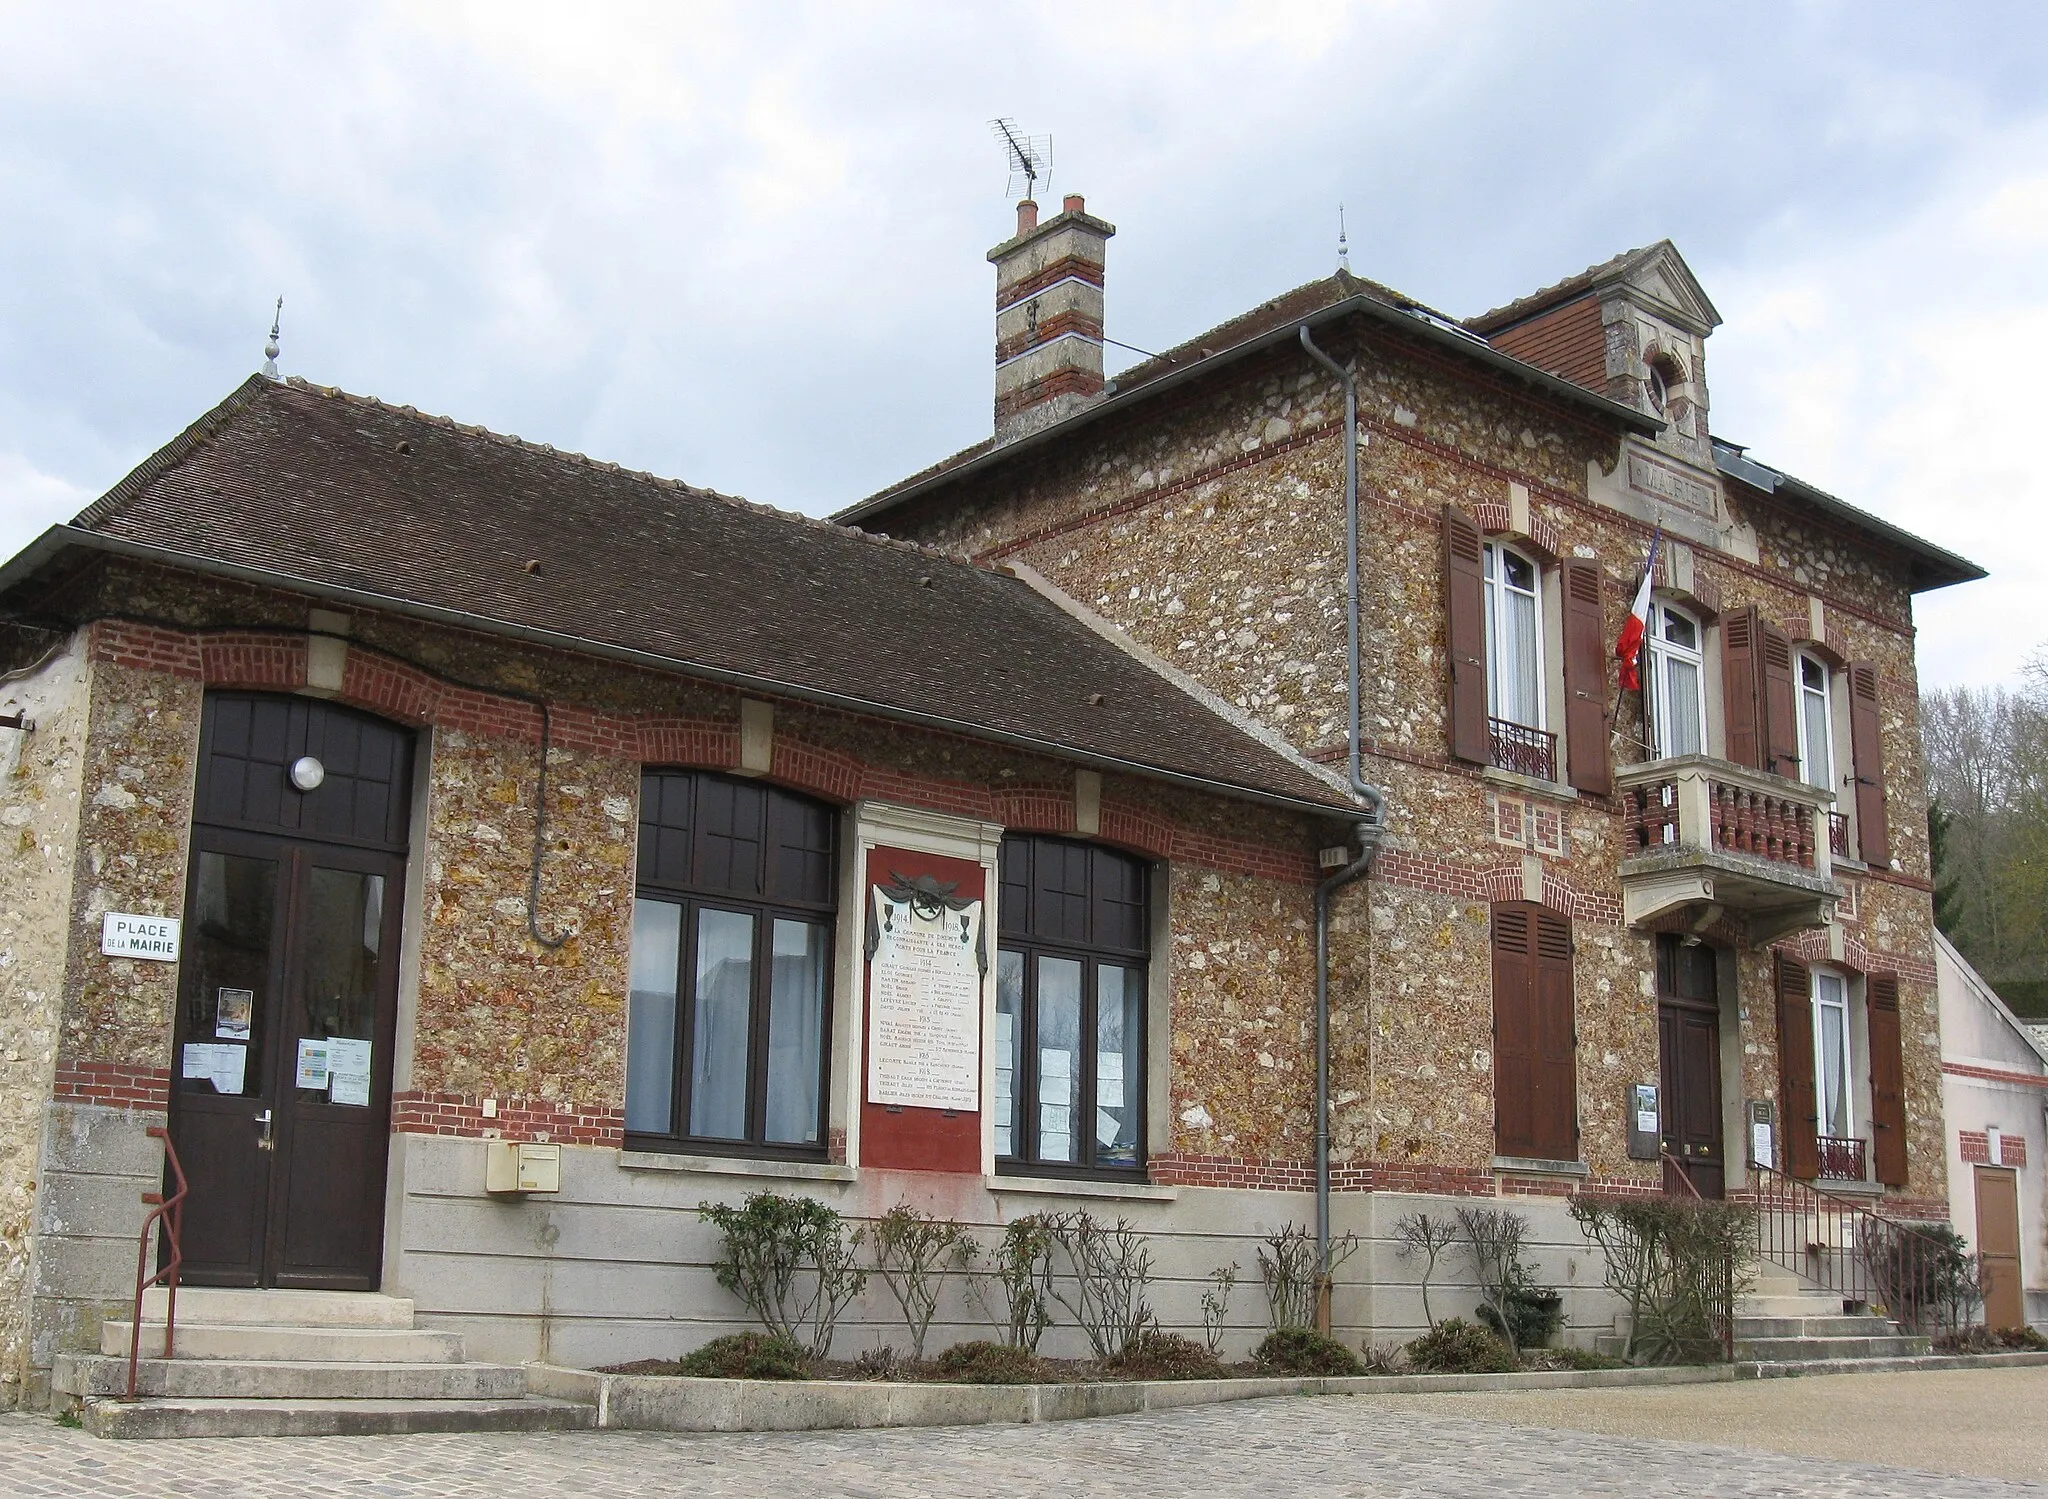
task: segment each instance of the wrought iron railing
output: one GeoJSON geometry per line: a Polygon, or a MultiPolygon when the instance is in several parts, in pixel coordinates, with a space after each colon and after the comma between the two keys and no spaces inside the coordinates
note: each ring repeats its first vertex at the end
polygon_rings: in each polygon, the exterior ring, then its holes
{"type": "Polygon", "coordinates": [[[1829,845],[1831,853],[1837,858],[1851,858],[1848,819],[1845,813],[1830,811],[1828,815],[1829,845]]]}
{"type": "MultiPolygon", "coordinates": [[[[1733,1363],[1735,1327],[1735,1280],[1737,1267],[1732,1260],[1725,1265],[1725,1274],[1717,1294],[1713,1317],[1724,1360],[1733,1363]]],[[[1673,1176],[1683,1185],[1692,1202],[1701,1202],[1705,1200],[1692,1179],[1688,1166],[1665,1149],[1660,1149],[1660,1155],[1665,1168],[1666,1192],[1670,1196],[1670,1182],[1673,1176]]]]}
{"type": "Polygon", "coordinates": [[[1547,731],[1495,717],[1490,720],[1493,765],[1498,768],[1548,781],[1556,780],[1556,735],[1547,731]]]}
{"type": "Polygon", "coordinates": [[[127,1399],[137,1399],[139,1359],[145,1290],[150,1286],[162,1282],[167,1290],[162,1358],[174,1357],[176,1297],[182,1260],[182,1210],[188,1187],[178,1154],[166,1128],[150,1125],[146,1134],[163,1141],[165,1155],[175,1186],[169,1197],[159,1192],[142,1193],[142,1202],[151,1208],[141,1228],[127,1383],[127,1399]],[[161,1223],[168,1247],[155,1273],[147,1271],[152,1229],[161,1223]]]}
{"type": "Polygon", "coordinates": [[[1819,1178],[1823,1179],[1861,1181],[1866,1180],[1866,1142],[1860,1138],[1835,1137],[1823,1135],[1818,1137],[1819,1178]]]}
{"type": "Polygon", "coordinates": [[[1920,1226],[1887,1218],[1865,1206],[1795,1180],[1774,1169],[1750,1163],[1752,1197],[1757,1209],[1758,1258],[1792,1273],[1851,1304],[1878,1309],[1905,1328],[1923,1331],[1954,1325],[1966,1315],[1973,1284],[1968,1255],[1920,1226]]]}

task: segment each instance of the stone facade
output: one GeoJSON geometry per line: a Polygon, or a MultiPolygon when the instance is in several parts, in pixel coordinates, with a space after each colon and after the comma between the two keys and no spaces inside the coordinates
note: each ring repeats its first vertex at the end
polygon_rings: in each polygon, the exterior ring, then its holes
{"type": "MultiPolygon", "coordinates": [[[[1831,661],[1878,666],[1891,868],[1842,867],[1854,887],[1835,928],[1785,940],[1784,950],[1851,972],[1898,972],[1901,982],[1911,1178],[1899,1202],[1922,1207],[1944,1192],[1928,870],[1907,561],[1881,544],[1714,472],[1705,434],[1705,333],[1718,318],[1708,309],[1643,320],[1643,335],[1682,366],[1685,427],[1653,441],[1621,433],[1358,319],[1318,329],[1321,346],[1357,371],[1362,575],[1362,736],[1369,778],[1388,790],[1389,832],[1367,886],[1340,896],[1340,924],[1367,929],[1334,981],[1335,1152],[1350,1187],[1404,1178],[1458,1191],[1565,1190],[1574,1179],[1533,1179],[1493,1165],[1488,903],[1535,897],[1574,920],[1581,1159],[1589,1180],[1615,1190],[1651,1190],[1658,1168],[1625,1155],[1626,1086],[1659,1078],[1654,941],[1623,925],[1618,865],[1627,855],[1621,802],[1458,763],[1449,752],[1442,509],[1448,502],[1547,563],[1595,558],[1603,581],[1602,639],[1616,639],[1656,522],[1669,521],[1659,583],[1712,618],[1750,606],[1831,661]],[[1678,472],[1708,497],[1694,514],[1663,495],[1678,472]]],[[[925,488],[868,523],[991,563],[1022,562],[1313,758],[1336,759],[1344,745],[1343,397],[1340,384],[1292,345],[1280,345],[1016,456],[925,488]]],[[[1741,1099],[1778,1096],[1768,954],[1754,952],[1738,918],[1724,917],[1712,935],[1738,956],[1739,1026],[1723,1029],[1729,1139],[1737,1138],[1741,1099]]],[[[1646,345],[1611,350],[1609,395],[1641,401],[1646,345]]],[[[1634,706],[1617,701],[1621,736],[1641,733],[1634,706]]],[[[1710,722],[1719,712],[1719,663],[1709,657],[1710,722]]],[[[1558,650],[1549,661],[1550,701],[1563,700],[1558,650]]],[[[1621,764],[1645,757],[1623,742],[1621,764]]]]}

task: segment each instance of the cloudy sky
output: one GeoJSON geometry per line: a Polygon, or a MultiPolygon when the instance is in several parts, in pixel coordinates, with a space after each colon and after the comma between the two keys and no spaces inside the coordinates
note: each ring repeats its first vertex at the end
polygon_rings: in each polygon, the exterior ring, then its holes
{"type": "Polygon", "coordinates": [[[1336,204],[1348,204],[1354,268],[1455,314],[1471,314],[1660,235],[1674,238],[1727,320],[1709,347],[1715,430],[1771,462],[1991,567],[1994,579],[1921,599],[1923,677],[1933,683],[2010,681],[2048,632],[2048,495],[2038,458],[2048,291],[2048,9],[2033,5],[1423,3],[739,4],[57,5],[0,0],[0,556],[91,499],[254,370],[276,295],[283,293],[286,371],[788,507],[823,514],[987,433],[993,277],[983,255],[1012,221],[990,116],[1054,135],[1054,183],[1118,224],[1107,293],[1110,336],[1157,349],[1333,267],[1336,204]]]}

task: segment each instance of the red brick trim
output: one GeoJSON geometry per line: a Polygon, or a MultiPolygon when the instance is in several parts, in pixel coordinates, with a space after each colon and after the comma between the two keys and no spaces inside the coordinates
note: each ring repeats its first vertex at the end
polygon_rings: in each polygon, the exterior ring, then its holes
{"type": "Polygon", "coordinates": [[[92,1103],[110,1107],[146,1109],[160,1112],[168,1109],[170,1074],[168,1068],[90,1061],[61,1061],[55,1071],[51,1095],[56,1099],[92,1103]]]}
{"type": "Polygon", "coordinates": [[[470,1138],[486,1138],[618,1147],[624,1143],[623,1112],[582,1104],[541,1099],[499,1098],[495,1117],[484,1116],[479,1096],[441,1093],[403,1092],[393,1094],[391,1121],[392,1132],[470,1138]]]}
{"type": "Polygon", "coordinates": [[[2048,1075],[2027,1073],[1979,1066],[1972,1064],[1943,1061],[1940,1068],[1944,1074],[1972,1080],[1990,1082],[2011,1086],[2048,1089],[2048,1075]]]}
{"type": "Polygon", "coordinates": [[[1104,388],[1104,377],[1097,371],[1076,367],[1067,367],[1032,381],[998,398],[996,405],[998,418],[1005,417],[1065,394],[1096,395],[1104,388]]]}
{"type": "Polygon", "coordinates": [[[1531,515],[1528,533],[1513,530],[1510,510],[1505,504],[1484,503],[1470,507],[1471,518],[1481,531],[1488,534],[1524,539],[1531,547],[1544,553],[1553,565],[1564,558],[1563,544],[1555,529],[1546,519],[1531,515]]]}
{"type": "Polygon", "coordinates": [[[1028,299],[1060,281],[1072,278],[1099,288],[1105,283],[1105,264],[1069,254],[1047,263],[1037,271],[1013,283],[999,294],[997,311],[1001,312],[1028,299]]]}
{"type": "MultiPolygon", "coordinates": [[[[899,772],[863,762],[854,755],[777,733],[770,776],[774,780],[843,804],[863,799],[885,800],[1038,831],[1073,832],[1072,791],[1033,787],[991,787],[899,772]]],[[[95,659],[200,680],[208,685],[292,690],[305,684],[306,638],[302,633],[249,631],[217,636],[105,620],[95,624],[95,659]]],[[[338,701],[406,723],[537,745],[542,731],[539,705],[520,698],[455,686],[369,647],[350,647],[338,701]]],[[[739,764],[739,730],[736,721],[653,715],[611,714],[571,704],[549,704],[550,736],[558,746],[646,765],[732,771],[739,764]]],[[[1298,884],[1313,883],[1318,876],[1310,853],[1192,831],[1132,807],[1107,801],[1102,808],[1102,840],[1153,856],[1298,884]]],[[[978,744],[966,735],[940,735],[978,744]]]]}
{"type": "MultiPolygon", "coordinates": [[[[1517,1196],[1565,1197],[1582,1193],[1605,1196],[1663,1196],[1661,1180],[1537,1176],[1479,1168],[1411,1162],[1331,1163],[1331,1190],[1341,1192],[1393,1192],[1472,1197],[1517,1196]]],[[[1153,1183],[1249,1190],[1303,1192],[1314,1190],[1315,1174],[1312,1160],[1266,1159],[1178,1153],[1152,1157],[1148,1172],[1153,1183]]]]}
{"type": "Polygon", "coordinates": [[[1804,963],[1824,964],[1848,969],[1861,974],[1894,972],[1904,978],[1930,984],[1937,982],[1936,968],[1932,959],[1872,950],[1857,936],[1844,932],[1844,957],[1832,958],[1826,929],[1810,929],[1772,944],[1773,948],[1804,963]]]}
{"type": "MultiPolygon", "coordinates": [[[[1484,902],[1519,901],[1525,897],[1521,862],[1479,869],[1402,850],[1387,850],[1377,856],[1370,877],[1377,882],[1484,902]]],[[[1620,897],[1583,889],[1563,870],[1544,866],[1541,904],[1575,921],[1614,927],[1622,926],[1622,906],[1620,897]]]]}
{"type": "Polygon", "coordinates": [[[1029,331],[998,342],[995,351],[997,362],[1004,362],[1031,349],[1048,344],[1066,334],[1075,333],[1099,343],[1103,336],[1102,320],[1072,309],[1043,319],[1029,331]]]}

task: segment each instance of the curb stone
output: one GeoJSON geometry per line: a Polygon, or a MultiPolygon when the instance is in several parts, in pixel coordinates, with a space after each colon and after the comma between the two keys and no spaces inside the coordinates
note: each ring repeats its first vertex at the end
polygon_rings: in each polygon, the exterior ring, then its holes
{"type": "Polygon", "coordinates": [[[1791,1363],[1752,1363],[1501,1374],[1278,1377],[994,1386],[960,1384],[827,1381],[766,1381],[612,1374],[537,1363],[527,1365],[529,1391],[537,1395],[595,1406],[599,1428],[683,1432],[832,1430],[1040,1423],[1280,1397],[1483,1392],[1671,1386],[1812,1375],[1902,1372],[2048,1364],[2048,1353],[2017,1353],[1791,1363]]]}

